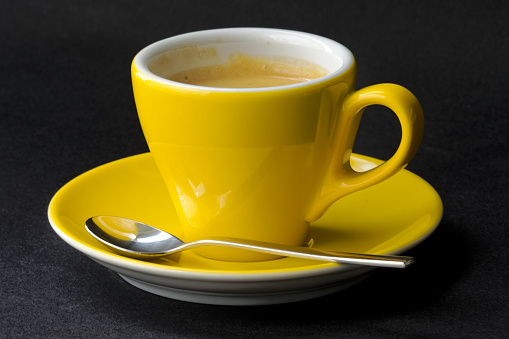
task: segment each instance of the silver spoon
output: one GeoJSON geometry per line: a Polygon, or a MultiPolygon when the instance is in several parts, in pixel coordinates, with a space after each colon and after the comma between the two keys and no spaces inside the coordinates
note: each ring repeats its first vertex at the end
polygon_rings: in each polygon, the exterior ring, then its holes
{"type": "Polygon", "coordinates": [[[98,216],[88,219],[85,223],[85,227],[90,234],[106,246],[125,256],[140,259],[148,259],[177,253],[189,249],[202,246],[218,246],[235,248],[267,253],[282,256],[286,256],[349,264],[383,267],[404,268],[414,262],[413,257],[398,256],[359,254],[330,251],[311,248],[270,243],[258,241],[223,237],[214,238],[187,243],[168,233],[140,222],[124,218],[111,216],[98,216]]]}

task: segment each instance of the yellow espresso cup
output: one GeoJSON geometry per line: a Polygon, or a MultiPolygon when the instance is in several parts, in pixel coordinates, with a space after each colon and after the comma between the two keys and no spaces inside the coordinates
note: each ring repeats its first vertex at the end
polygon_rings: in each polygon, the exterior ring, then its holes
{"type": "MultiPolygon", "coordinates": [[[[192,241],[219,236],[244,238],[293,245],[303,245],[307,239],[309,223],[319,218],[333,202],[346,195],[381,182],[404,168],[416,153],[423,135],[424,121],[421,107],[414,95],[404,88],[393,84],[379,84],[355,91],[356,66],[353,55],[346,47],[332,40],[311,34],[285,30],[257,28],[230,28],[189,33],[162,40],[146,47],[136,55],[132,64],[132,76],[134,95],[141,124],[146,140],[171,197],[179,218],[184,241],[192,241]],[[326,75],[316,79],[283,86],[251,88],[223,88],[191,85],[166,79],[168,74],[194,68],[225,63],[237,53],[252,57],[279,60],[305,60],[326,70],[326,75]],[[355,172],[350,163],[353,144],[364,108],[370,105],[383,105],[391,109],[399,119],[402,131],[401,142],[395,154],[381,165],[365,172],[355,172]]],[[[199,254],[213,259],[231,261],[254,261],[271,259],[270,255],[233,249],[205,248],[199,254]]]]}

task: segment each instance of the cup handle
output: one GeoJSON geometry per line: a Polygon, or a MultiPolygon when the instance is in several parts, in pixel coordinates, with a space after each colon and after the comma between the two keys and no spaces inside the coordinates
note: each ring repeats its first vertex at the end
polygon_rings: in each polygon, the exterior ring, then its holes
{"type": "Polygon", "coordinates": [[[307,215],[307,221],[311,222],[321,217],[328,207],[341,197],[384,181],[404,168],[410,161],[416,153],[422,140],[424,128],[424,119],[421,107],[416,97],[409,91],[403,87],[393,84],[376,84],[351,93],[344,100],[337,127],[338,130],[334,142],[334,153],[320,195],[307,215]],[[402,133],[400,145],[392,157],[379,166],[364,172],[357,172],[351,166],[350,159],[354,142],[363,111],[368,105],[382,105],[387,107],[395,113],[401,123],[402,133]]]}

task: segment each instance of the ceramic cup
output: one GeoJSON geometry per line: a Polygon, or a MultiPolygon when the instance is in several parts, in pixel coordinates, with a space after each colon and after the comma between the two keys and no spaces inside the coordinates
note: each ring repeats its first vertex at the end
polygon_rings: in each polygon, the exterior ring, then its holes
{"type": "MultiPolygon", "coordinates": [[[[392,84],[378,84],[355,91],[356,66],[353,55],[346,47],[330,39],[306,33],[286,30],[257,28],[228,28],[184,34],[156,42],[143,49],[135,56],[131,69],[135,101],[144,135],[169,192],[180,220],[184,241],[191,241],[218,236],[243,238],[294,245],[303,245],[307,239],[309,223],[319,218],[332,203],[346,195],[381,182],[403,169],[415,154],[422,139],[424,124],[422,110],[415,96],[403,87],[392,84]],[[163,77],[166,73],[227,61],[231,53],[240,53],[246,55],[269,58],[297,58],[321,66],[328,74],[317,79],[290,85],[260,88],[221,88],[197,86],[171,81],[163,77]],[[353,144],[364,108],[370,105],[383,105],[391,109],[399,119],[402,131],[401,142],[394,155],[379,167],[363,172],[355,172],[350,163],[353,144]]],[[[199,254],[213,259],[232,261],[254,261],[274,258],[269,255],[246,251],[210,247],[200,250],[199,254]]]]}

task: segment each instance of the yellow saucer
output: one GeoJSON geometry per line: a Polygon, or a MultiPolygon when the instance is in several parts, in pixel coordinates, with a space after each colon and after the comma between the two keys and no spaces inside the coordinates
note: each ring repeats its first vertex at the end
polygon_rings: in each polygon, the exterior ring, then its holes
{"type": "MultiPolygon", "coordinates": [[[[144,222],[179,236],[178,220],[168,194],[150,153],[123,159],[98,167],[75,178],[57,192],[49,205],[48,216],[53,229],[64,241],[101,264],[117,272],[126,281],[146,291],[174,299],[201,303],[231,305],[274,304],[308,299],[332,293],[352,285],[364,278],[373,268],[338,264],[293,258],[285,258],[261,262],[224,262],[203,258],[190,251],[148,262],[122,257],[103,246],[86,232],[83,224],[87,218],[97,215],[116,215],[144,222]]],[[[310,234],[314,241],[313,247],[348,252],[382,254],[400,254],[418,244],[432,233],[441,220],[443,208],[441,200],[436,191],[422,179],[406,170],[380,184],[347,196],[334,204],[319,221],[312,224],[310,234]]],[[[352,160],[355,169],[364,170],[378,165],[382,161],[360,155],[353,155],[352,160]]]]}

